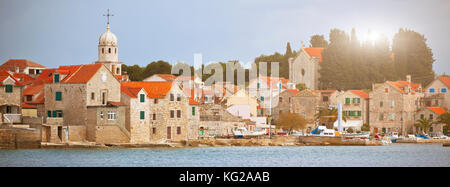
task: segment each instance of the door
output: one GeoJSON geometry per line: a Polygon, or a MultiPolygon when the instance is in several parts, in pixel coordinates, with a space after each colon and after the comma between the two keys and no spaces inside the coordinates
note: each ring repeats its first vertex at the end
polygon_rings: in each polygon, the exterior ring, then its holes
{"type": "Polygon", "coordinates": [[[171,127],[167,127],[167,139],[171,139],[171,127]]]}

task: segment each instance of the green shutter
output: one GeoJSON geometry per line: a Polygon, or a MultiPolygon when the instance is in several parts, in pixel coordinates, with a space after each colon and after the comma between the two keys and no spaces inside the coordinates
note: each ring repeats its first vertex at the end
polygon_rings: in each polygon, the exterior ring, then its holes
{"type": "Polygon", "coordinates": [[[52,117],[52,113],[49,109],[48,113],[48,117],[52,117]]]}
{"type": "Polygon", "coordinates": [[[195,116],[195,107],[192,107],[192,115],[195,116]]]}
{"type": "Polygon", "coordinates": [[[357,111],[359,117],[360,115],[361,117],[361,111],[357,111]]]}
{"type": "Polygon", "coordinates": [[[140,111],[140,119],[143,120],[145,119],[145,111],[140,111]]]}
{"type": "Polygon", "coordinates": [[[5,85],[5,92],[8,93],[12,93],[13,91],[13,85],[5,85]]]}
{"type": "Polygon", "coordinates": [[[54,74],[54,82],[57,83],[59,82],[59,74],[54,74]]]}
{"type": "Polygon", "coordinates": [[[345,104],[350,104],[350,98],[345,98],[345,104]]]}
{"type": "Polygon", "coordinates": [[[62,92],[56,92],[56,101],[61,101],[62,99],[62,92]]]}
{"type": "Polygon", "coordinates": [[[145,102],[145,95],[144,94],[140,94],[140,101],[141,103],[145,102]]]}
{"type": "Polygon", "coordinates": [[[57,117],[57,114],[55,109],[53,112],[52,110],[52,117],[55,117],[53,118],[57,117]]]}

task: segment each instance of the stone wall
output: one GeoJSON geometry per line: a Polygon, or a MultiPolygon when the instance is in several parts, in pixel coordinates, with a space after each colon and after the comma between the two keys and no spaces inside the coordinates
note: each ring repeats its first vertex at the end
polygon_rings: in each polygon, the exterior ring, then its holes
{"type": "Polygon", "coordinates": [[[25,129],[13,128],[9,128],[7,129],[0,129],[0,148],[13,149],[22,148],[20,149],[35,148],[40,148],[41,144],[41,131],[38,129],[25,129]]]}
{"type": "Polygon", "coordinates": [[[54,83],[45,84],[45,114],[47,114],[47,111],[59,110],[63,110],[64,125],[68,126],[77,125],[87,125],[87,119],[86,96],[86,84],[76,84],[54,83]],[[56,92],[62,92],[62,101],[56,101],[56,92]]]}

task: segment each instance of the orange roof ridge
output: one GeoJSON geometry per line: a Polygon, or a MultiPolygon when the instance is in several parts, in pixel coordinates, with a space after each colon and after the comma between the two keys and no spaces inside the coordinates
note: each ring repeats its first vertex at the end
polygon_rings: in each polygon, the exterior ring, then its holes
{"type": "Polygon", "coordinates": [[[440,115],[445,113],[448,112],[444,109],[440,107],[427,107],[427,108],[440,115]]]}
{"type": "Polygon", "coordinates": [[[369,94],[361,90],[348,90],[351,92],[363,98],[369,98],[369,94]]]}
{"type": "Polygon", "coordinates": [[[438,79],[443,82],[446,86],[450,88],[450,77],[442,76],[438,76],[438,79]]]}

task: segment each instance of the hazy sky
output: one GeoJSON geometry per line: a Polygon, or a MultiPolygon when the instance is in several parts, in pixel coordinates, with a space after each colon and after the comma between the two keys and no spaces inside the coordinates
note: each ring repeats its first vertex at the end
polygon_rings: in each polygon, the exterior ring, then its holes
{"type": "Polygon", "coordinates": [[[342,29],[349,33],[354,27],[361,39],[368,30],[385,34],[391,39],[400,27],[412,29],[424,35],[428,39],[427,43],[432,49],[435,58],[434,69],[437,73],[450,73],[450,0],[379,0],[375,1],[347,0],[342,1],[334,0],[316,0],[312,1],[288,0],[140,0],[115,1],[111,0],[0,0],[0,62],[2,63],[11,58],[25,58],[52,68],[60,65],[81,64],[88,64],[97,60],[97,50],[98,38],[106,29],[106,19],[103,15],[108,7],[115,16],[111,18],[111,31],[118,37],[119,53],[119,60],[128,65],[137,64],[143,66],[152,61],[163,60],[173,63],[180,61],[193,63],[193,53],[202,53],[204,62],[217,61],[239,60],[246,63],[263,54],[271,54],[276,51],[284,53],[287,41],[291,42],[292,49],[299,50],[302,39],[308,46],[310,37],[315,34],[323,34],[328,38],[329,30],[333,28],[342,29]]]}

